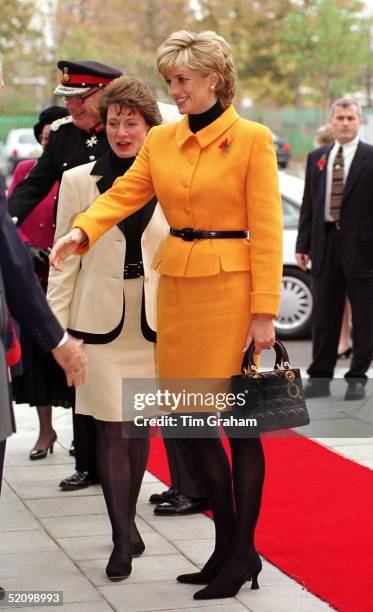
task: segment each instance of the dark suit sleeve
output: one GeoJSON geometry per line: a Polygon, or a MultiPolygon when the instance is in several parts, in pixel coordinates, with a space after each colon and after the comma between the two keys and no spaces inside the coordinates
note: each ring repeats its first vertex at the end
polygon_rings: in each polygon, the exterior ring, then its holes
{"type": "Polygon", "coordinates": [[[8,204],[10,215],[17,218],[18,227],[34,209],[48,194],[56,181],[60,178],[58,172],[55,161],[53,151],[53,135],[51,135],[51,142],[49,143],[36,164],[27,177],[17,185],[10,198],[8,204]]]}
{"type": "Polygon", "coordinates": [[[0,266],[3,277],[6,298],[9,309],[16,319],[27,328],[41,348],[46,352],[57,346],[63,336],[64,331],[53,314],[47,303],[45,295],[34,272],[31,259],[19,236],[15,225],[7,212],[6,200],[0,189],[0,266]]]}
{"type": "Polygon", "coordinates": [[[311,169],[312,161],[311,154],[309,154],[307,159],[305,183],[298,229],[298,234],[296,244],[296,253],[305,253],[310,254],[311,246],[312,215],[311,183],[311,169]]]}

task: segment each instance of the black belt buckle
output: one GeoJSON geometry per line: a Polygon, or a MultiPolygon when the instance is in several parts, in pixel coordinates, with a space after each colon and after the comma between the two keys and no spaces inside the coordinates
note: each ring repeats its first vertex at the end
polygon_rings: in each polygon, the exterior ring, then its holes
{"type": "Polygon", "coordinates": [[[180,230],[179,237],[180,237],[185,241],[194,241],[194,237],[195,231],[193,228],[182,228],[184,229],[180,230]]]}
{"type": "Polygon", "coordinates": [[[144,275],[143,265],[142,261],[138,261],[140,262],[134,262],[126,264],[124,268],[123,274],[123,278],[126,279],[130,279],[139,278],[139,277],[144,275]]]}

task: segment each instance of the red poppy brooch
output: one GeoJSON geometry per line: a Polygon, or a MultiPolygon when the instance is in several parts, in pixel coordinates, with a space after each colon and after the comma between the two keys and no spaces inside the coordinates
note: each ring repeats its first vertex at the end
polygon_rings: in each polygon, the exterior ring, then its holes
{"type": "Polygon", "coordinates": [[[321,157],[319,158],[316,164],[319,170],[322,171],[324,170],[326,163],[326,156],[325,154],[321,157]]]}
{"type": "Polygon", "coordinates": [[[219,149],[225,154],[227,153],[230,147],[231,142],[227,139],[229,138],[225,138],[219,145],[219,149]]]}

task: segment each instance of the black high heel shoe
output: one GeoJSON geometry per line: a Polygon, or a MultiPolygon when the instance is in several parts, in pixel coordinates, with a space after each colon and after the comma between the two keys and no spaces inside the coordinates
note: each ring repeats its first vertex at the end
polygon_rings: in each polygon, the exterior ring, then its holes
{"type": "Polygon", "coordinates": [[[352,352],[352,347],[349,347],[349,348],[342,352],[337,355],[337,359],[347,359],[351,356],[352,352]]]}
{"type": "Polygon", "coordinates": [[[195,593],[193,597],[197,600],[216,599],[234,597],[239,591],[242,586],[247,580],[252,579],[252,584],[251,589],[255,590],[259,589],[258,576],[262,568],[262,563],[258,553],[254,554],[249,567],[238,577],[230,582],[230,584],[224,585],[214,584],[214,581],[210,583],[207,587],[195,593]]]}
{"type": "Polygon", "coordinates": [[[207,584],[213,581],[220,571],[226,560],[226,556],[212,563],[207,562],[201,571],[186,574],[182,574],[177,577],[177,581],[181,583],[189,584],[193,584],[200,585],[207,584]]]}
{"type": "Polygon", "coordinates": [[[35,460],[42,459],[46,457],[48,453],[49,450],[51,454],[53,453],[54,443],[55,443],[57,439],[57,435],[55,431],[54,430],[54,434],[53,438],[48,445],[46,449],[41,449],[35,448],[30,451],[29,455],[29,459],[31,460],[35,460]]]}
{"type": "Polygon", "coordinates": [[[112,581],[120,581],[126,579],[132,573],[131,554],[124,554],[114,546],[113,550],[106,568],[106,573],[108,578],[112,581]]]}

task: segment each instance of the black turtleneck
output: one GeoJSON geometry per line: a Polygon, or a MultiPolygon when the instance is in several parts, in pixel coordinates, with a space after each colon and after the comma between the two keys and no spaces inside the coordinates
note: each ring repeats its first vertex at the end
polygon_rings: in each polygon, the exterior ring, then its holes
{"type": "Polygon", "coordinates": [[[132,165],[136,157],[125,158],[121,158],[116,155],[113,150],[109,150],[109,158],[110,166],[112,173],[113,183],[116,178],[123,175],[132,165]]]}
{"type": "MultiPolygon", "coordinates": [[[[149,222],[154,211],[157,199],[153,198],[150,202],[142,208],[125,219],[118,223],[118,227],[122,232],[126,239],[126,249],[125,264],[141,262],[142,258],[141,245],[141,238],[142,234],[149,222]]],[[[124,174],[132,165],[136,157],[124,158],[119,158],[111,149],[107,154],[109,163],[105,171],[105,190],[110,188],[116,179],[124,174]]]]}
{"type": "Polygon", "coordinates": [[[189,125],[191,132],[195,133],[207,126],[218,118],[224,111],[224,110],[219,100],[211,107],[211,108],[204,112],[199,114],[192,114],[188,115],[189,121],[189,125]]]}

